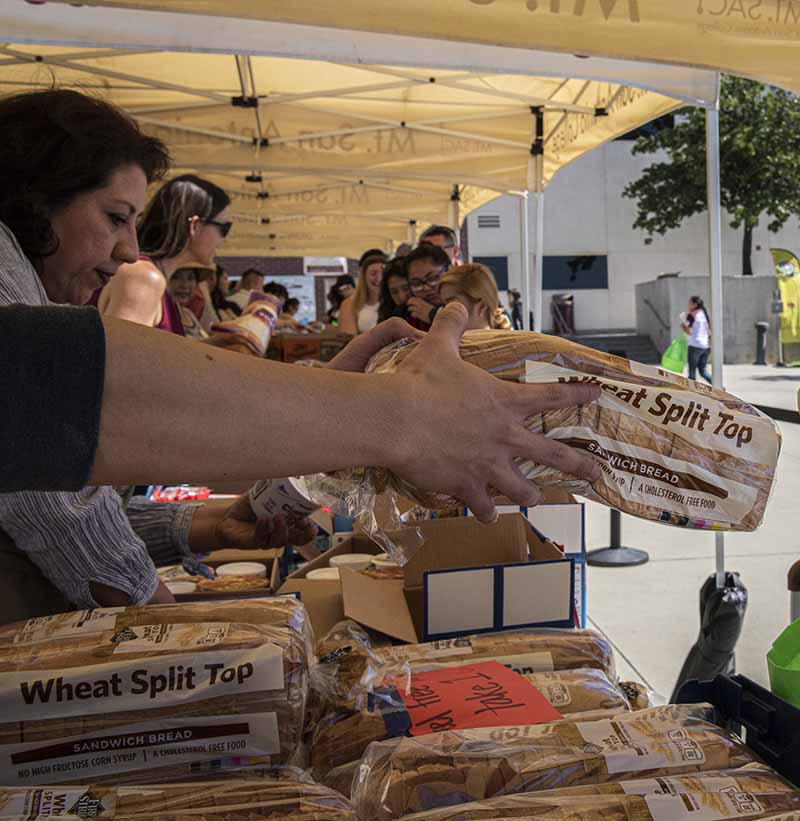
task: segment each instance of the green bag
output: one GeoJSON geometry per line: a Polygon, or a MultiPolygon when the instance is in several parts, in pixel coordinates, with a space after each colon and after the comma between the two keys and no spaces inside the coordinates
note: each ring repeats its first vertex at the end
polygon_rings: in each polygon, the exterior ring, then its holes
{"type": "Polygon", "coordinates": [[[683,373],[687,360],[687,343],[685,335],[681,334],[681,336],[673,340],[663,355],[661,361],[662,368],[676,373],[683,373]]]}
{"type": "Polygon", "coordinates": [[[788,626],[776,640],[767,655],[768,668],[771,689],[774,694],[796,706],[800,706],[800,619],[788,626]]]}

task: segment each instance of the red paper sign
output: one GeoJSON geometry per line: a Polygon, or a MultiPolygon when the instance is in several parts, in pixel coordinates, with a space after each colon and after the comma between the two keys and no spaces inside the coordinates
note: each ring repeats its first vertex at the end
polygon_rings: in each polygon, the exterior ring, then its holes
{"type": "Polygon", "coordinates": [[[563,717],[526,678],[495,661],[479,663],[412,674],[410,688],[406,693],[406,681],[396,679],[393,683],[404,703],[411,720],[410,734],[413,736],[451,730],[524,724],[537,724],[558,720],[563,717]]]}

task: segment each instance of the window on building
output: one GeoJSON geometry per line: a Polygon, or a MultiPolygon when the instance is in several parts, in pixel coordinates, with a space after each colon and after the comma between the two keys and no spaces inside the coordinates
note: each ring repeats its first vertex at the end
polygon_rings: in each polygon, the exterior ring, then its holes
{"type": "Polygon", "coordinates": [[[608,289],[608,274],[607,257],[603,255],[571,255],[569,256],[545,256],[543,263],[543,290],[551,290],[608,289]]]}
{"type": "Polygon", "coordinates": [[[473,257],[473,262],[484,265],[490,269],[494,275],[498,288],[501,293],[508,290],[508,258],[505,256],[497,257],[473,257]]]}

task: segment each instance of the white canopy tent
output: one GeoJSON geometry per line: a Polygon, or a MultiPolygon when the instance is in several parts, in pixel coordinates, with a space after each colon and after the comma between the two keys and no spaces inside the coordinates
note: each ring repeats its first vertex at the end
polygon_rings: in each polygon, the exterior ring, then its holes
{"type": "MultiPolygon", "coordinates": [[[[434,178],[421,153],[416,173],[392,168],[391,161],[358,177],[356,184],[414,179],[417,184],[446,182],[445,207],[453,220],[452,185],[475,188],[473,207],[489,192],[512,191],[520,194],[525,228],[528,190],[537,197],[536,265],[525,283],[539,303],[534,315],[541,321],[542,200],[544,187],[555,171],[587,149],[623,132],[601,127],[616,104],[632,113],[636,102],[661,97],[646,120],[686,102],[704,106],[707,112],[709,247],[715,385],[722,385],[722,274],[719,166],[718,69],[800,90],[797,36],[800,31],[800,4],[793,0],[762,0],[746,9],[741,2],[693,0],[650,1],[586,0],[443,0],[434,4],[413,0],[402,4],[344,0],[335,4],[281,0],[174,0],[169,13],[158,11],[158,0],[100,0],[91,7],[17,5],[0,11],[5,41],[89,49],[162,50],[301,58],[364,67],[418,89],[426,83],[460,93],[481,95],[477,88],[503,74],[559,79],[556,91],[508,89],[497,81],[493,90],[499,100],[527,103],[533,123],[528,160],[489,168],[474,160],[450,168],[446,179],[434,178]],[[606,96],[586,107],[582,93],[558,97],[573,82],[595,90],[606,86],[606,96]],[[486,185],[487,174],[505,184],[486,185]]],[[[518,126],[499,136],[482,133],[475,124],[452,136],[490,144],[512,150],[522,144],[518,126]]],[[[205,172],[239,173],[250,167],[253,179],[265,175],[249,156],[221,170],[193,155],[187,164],[205,172]]],[[[411,118],[377,117],[371,112],[369,128],[406,129],[411,118]]],[[[40,50],[4,50],[10,60],[28,62],[42,56],[40,50]]],[[[132,74],[105,68],[102,77],[124,84],[133,82],[132,74]]],[[[248,91],[246,69],[243,73],[241,97],[244,101],[262,93],[254,80],[248,91]]],[[[354,171],[344,162],[336,168],[326,161],[318,176],[354,171]]],[[[73,70],[70,56],[54,54],[44,62],[73,70]]],[[[718,580],[725,569],[722,534],[717,534],[718,580]]],[[[265,162],[270,174],[293,175],[298,170],[265,162]]],[[[441,126],[438,110],[433,122],[422,120],[421,133],[441,126]]],[[[363,85],[350,98],[388,90],[363,85]]],[[[200,135],[201,125],[182,123],[182,133],[200,135]]],[[[314,138],[330,139],[338,129],[322,129],[314,138]]],[[[159,80],[161,91],[181,93],[186,88],[168,88],[159,80]]],[[[483,98],[472,113],[477,115],[489,102],[483,98]]],[[[137,112],[140,118],[162,113],[152,110],[137,112]]],[[[95,57],[83,51],[79,59],[91,62],[95,57]]],[[[420,190],[403,192],[422,201],[420,190]]],[[[386,216],[369,207],[369,218],[386,216]]],[[[468,121],[463,109],[454,122],[468,121]]]]}

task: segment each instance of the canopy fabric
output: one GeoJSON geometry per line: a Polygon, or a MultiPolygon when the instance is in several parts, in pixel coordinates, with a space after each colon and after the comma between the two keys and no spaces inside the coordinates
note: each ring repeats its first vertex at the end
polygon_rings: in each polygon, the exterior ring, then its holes
{"type": "MultiPolygon", "coordinates": [[[[170,11],[386,33],[448,39],[470,43],[565,52],[711,68],[746,76],[800,92],[800,0],[435,0],[407,0],[403,3],[350,0],[322,3],[312,0],[170,0],[170,11]]],[[[159,8],[162,0],[97,0],[91,5],[149,9],[159,8]]]]}
{"type": "Polygon", "coordinates": [[[59,84],[101,94],[134,114],[145,129],[167,141],[175,160],[174,173],[195,172],[222,185],[233,197],[236,226],[225,247],[225,254],[260,255],[325,254],[359,256],[365,247],[384,247],[407,240],[410,224],[447,223],[451,197],[457,192],[462,216],[501,193],[538,189],[562,167],[585,152],[679,106],[680,100],[647,90],[604,81],[378,65],[359,65],[275,57],[243,57],[230,54],[152,51],[25,44],[0,46],[0,84],[5,92],[59,84]],[[541,166],[531,157],[536,138],[536,107],[542,107],[541,166]]]}

